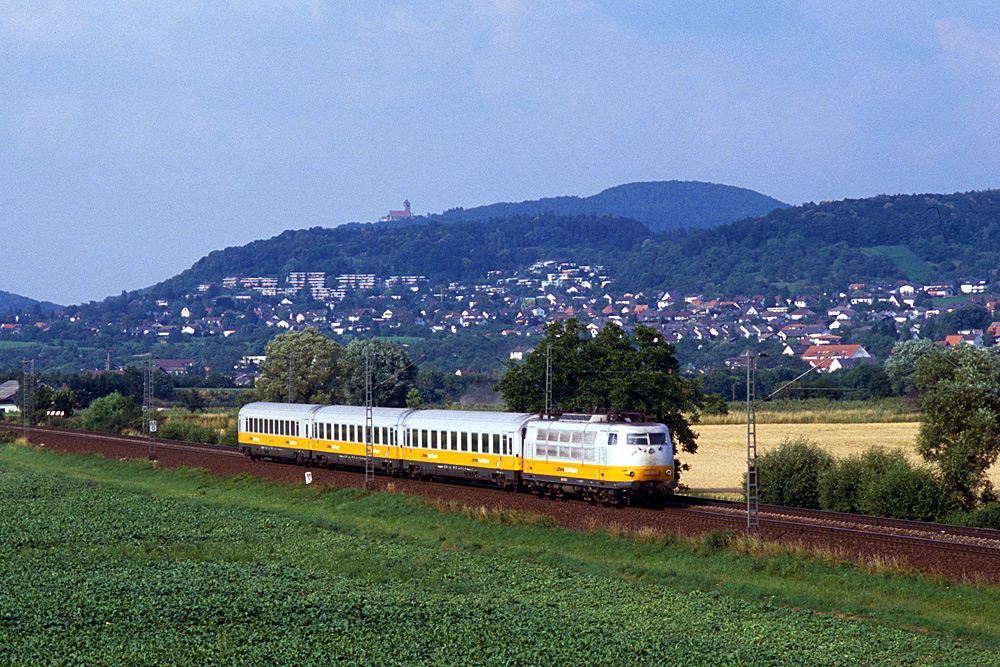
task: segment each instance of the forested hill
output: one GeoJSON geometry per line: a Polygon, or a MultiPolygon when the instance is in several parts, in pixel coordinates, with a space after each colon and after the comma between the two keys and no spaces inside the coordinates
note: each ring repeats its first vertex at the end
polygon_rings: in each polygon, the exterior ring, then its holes
{"type": "Polygon", "coordinates": [[[727,295],[809,290],[843,290],[849,283],[906,280],[926,283],[962,279],[990,279],[1000,263],[1000,190],[948,195],[898,195],[797,206],[707,230],[655,233],[639,221],[609,216],[562,216],[553,214],[450,223],[435,221],[409,226],[371,224],[289,231],[271,239],[213,252],[176,277],[152,288],[156,295],[191,293],[200,283],[218,282],[230,275],[285,277],[293,271],[324,271],[328,274],[424,275],[436,286],[452,282],[481,283],[490,271],[513,272],[539,260],[568,260],[606,265],[619,290],[666,289],[727,295]]]}
{"type": "Polygon", "coordinates": [[[620,283],[642,287],[660,285],[686,291],[716,291],[730,294],[770,291],[779,286],[794,290],[812,287],[842,289],[849,283],[881,280],[946,281],[961,279],[988,279],[1000,264],[1000,190],[942,195],[884,195],[866,199],[809,204],[774,211],[765,216],[691,234],[663,237],[625,258],[619,266],[620,283]]]}
{"type": "Polygon", "coordinates": [[[62,310],[63,307],[50,302],[42,302],[26,297],[4,291],[0,291],[0,312],[17,311],[27,311],[33,309],[37,306],[44,312],[52,312],[62,310]]]}
{"type": "Polygon", "coordinates": [[[566,196],[514,203],[499,203],[467,209],[457,208],[426,217],[434,221],[453,222],[506,218],[517,216],[535,216],[548,213],[565,216],[592,215],[610,215],[633,219],[645,224],[655,231],[710,228],[745,218],[760,216],[787,205],[775,199],[751,190],[725,185],[699,182],[666,181],[624,184],[608,189],[589,197],[566,196]]]}
{"type": "Polygon", "coordinates": [[[481,282],[489,271],[513,271],[540,260],[561,259],[603,264],[620,261],[621,257],[637,250],[642,242],[654,236],[645,225],[633,220],[604,216],[559,216],[547,214],[533,217],[522,216],[501,220],[476,221],[459,224],[432,222],[423,225],[400,227],[375,224],[287,231],[271,239],[213,252],[179,275],[152,288],[153,293],[177,295],[193,291],[199,283],[218,282],[226,276],[237,275],[286,277],[290,271],[324,271],[328,274],[423,275],[436,285],[459,281],[470,283],[481,282]]]}

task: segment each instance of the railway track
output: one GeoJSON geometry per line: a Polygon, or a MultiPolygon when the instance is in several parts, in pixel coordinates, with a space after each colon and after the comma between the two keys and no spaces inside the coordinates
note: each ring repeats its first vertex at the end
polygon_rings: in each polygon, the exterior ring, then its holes
{"type": "MultiPolygon", "coordinates": [[[[767,506],[760,506],[760,537],[764,540],[798,546],[808,550],[870,562],[894,564],[953,579],[1000,584],[1000,531],[989,531],[985,537],[978,528],[970,534],[958,527],[767,506]]],[[[655,530],[662,533],[694,536],[729,530],[738,535],[746,533],[746,511],[736,503],[683,497],[663,509],[621,508],[536,497],[530,494],[506,492],[489,487],[382,477],[378,486],[442,502],[447,507],[462,506],[521,511],[552,516],[560,526],[582,530],[606,528],[631,531],[655,530]]],[[[252,462],[230,447],[135,437],[47,427],[31,427],[29,436],[33,444],[74,452],[96,452],[108,457],[144,459],[154,450],[158,461],[167,467],[182,466],[204,468],[214,474],[233,475],[244,473],[302,484],[304,471],[311,471],[316,483],[334,486],[364,486],[364,474],[352,471],[336,471],[272,462],[252,462]]],[[[21,426],[0,423],[0,428],[21,431],[21,426]]]]}
{"type": "MultiPolygon", "coordinates": [[[[815,523],[835,528],[863,527],[867,532],[908,536],[936,541],[1000,548],[1000,530],[879,517],[772,505],[760,505],[758,509],[761,520],[791,521],[795,523],[815,523]]],[[[693,511],[706,511],[739,516],[742,526],[746,525],[746,503],[695,497],[676,496],[670,503],[675,506],[688,508],[693,511]]]]}

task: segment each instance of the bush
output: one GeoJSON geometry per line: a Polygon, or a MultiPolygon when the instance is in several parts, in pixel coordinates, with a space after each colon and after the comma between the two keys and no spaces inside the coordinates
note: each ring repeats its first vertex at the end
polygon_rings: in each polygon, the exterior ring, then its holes
{"type": "Polygon", "coordinates": [[[928,468],[911,465],[900,451],[891,453],[883,470],[870,469],[865,471],[858,499],[858,508],[862,514],[911,520],[932,521],[940,517],[945,505],[945,495],[938,480],[928,468]]]}
{"type": "Polygon", "coordinates": [[[729,413],[728,409],[728,405],[722,397],[716,394],[709,394],[705,396],[701,412],[707,415],[726,415],[729,413]]]}
{"type": "Polygon", "coordinates": [[[119,433],[140,428],[141,414],[139,409],[131,398],[116,392],[114,392],[105,396],[92,401],[86,412],[83,422],[83,428],[87,430],[106,432],[119,433]]]}
{"type": "Polygon", "coordinates": [[[820,508],[829,511],[849,513],[860,513],[858,501],[864,476],[864,463],[860,456],[852,456],[835,463],[821,478],[819,486],[820,500],[820,508]]]}
{"type": "MultiPolygon", "coordinates": [[[[759,499],[762,503],[814,509],[820,509],[819,481],[834,464],[832,457],[815,444],[803,438],[793,440],[786,440],[776,450],[764,454],[758,457],[758,471],[759,499]]],[[[744,474],[744,489],[747,482],[744,474]]]]}
{"type": "Polygon", "coordinates": [[[219,433],[213,428],[181,420],[171,419],[164,424],[157,434],[159,438],[182,441],[212,444],[217,444],[219,439],[219,433]]]}
{"type": "Polygon", "coordinates": [[[229,425],[219,437],[218,444],[227,446],[236,447],[238,446],[238,420],[235,420],[229,425]]]}
{"type": "Polygon", "coordinates": [[[987,528],[1000,530],[1000,503],[996,502],[991,502],[971,512],[958,512],[948,516],[943,521],[949,524],[972,527],[987,528]]]}
{"type": "Polygon", "coordinates": [[[946,497],[936,476],[927,467],[911,465],[902,452],[871,448],[859,456],[852,456],[838,462],[820,480],[820,508],[831,511],[846,512],[903,519],[931,521],[940,517],[944,510],[946,497]]]}

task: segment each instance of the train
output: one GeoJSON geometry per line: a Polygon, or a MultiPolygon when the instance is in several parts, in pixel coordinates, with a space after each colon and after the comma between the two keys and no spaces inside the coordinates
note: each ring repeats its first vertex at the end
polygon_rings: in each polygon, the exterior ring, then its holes
{"type": "Polygon", "coordinates": [[[366,407],[358,406],[255,402],[244,405],[239,412],[238,439],[241,452],[252,460],[267,459],[315,466],[364,469],[369,462],[375,470],[388,475],[485,483],[509,490],[523,490],[554,497],[571,496],[608,504],[640,504],[664,499],[678,486],[673,443],[667,425],[611,415],[563,415],[551,418],[539,414],[457,410],[372,407],[370,426],[366,407]]]}

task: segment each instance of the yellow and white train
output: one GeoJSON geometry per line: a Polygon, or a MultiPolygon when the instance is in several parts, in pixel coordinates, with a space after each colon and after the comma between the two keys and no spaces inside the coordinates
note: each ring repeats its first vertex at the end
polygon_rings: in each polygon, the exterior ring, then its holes
{"type": "MultiPolygon", "coordinates": [[[[672,442],[665,424],[613,420],[603,415],[586,416],[568,415],[547,420],[536,413],[513,413],[387,408],[372,409],[371,455],[374,468],[388,474],[428,478],[478,480],[509,489],[521,488],[553,496],[573,495],[601,502],[618,503],[644,502],[669,494],[677,485],[672,442]]],[[[292,461],[315,466],[364,468],[366,460],[365,407],[291,404],[257,402],[245,405],[239,412],[239,445],[242,452],[254,460],[261,458],[292,461]]]]}

